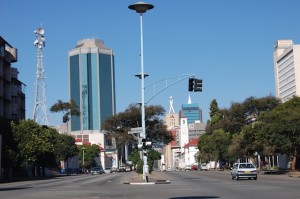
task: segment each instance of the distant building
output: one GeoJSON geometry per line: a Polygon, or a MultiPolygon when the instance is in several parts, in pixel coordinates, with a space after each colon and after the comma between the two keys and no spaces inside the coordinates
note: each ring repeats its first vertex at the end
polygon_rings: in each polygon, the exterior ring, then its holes
{"type": "Polygon", "coordinates": [[[196,139],[191,139],[184,147],[183,145],[184,151],[182,155],[183,160],[184,158],[185,165],[197,165],[198,163],[196,157],[198,150],[198,140],[196,139]]]}
{"type": "Polygon", "coordinates": [[[179,113],[179,117],[182,118],[184,117],[187,118],[187,122],[188,124],[198,122],[202,122],[202,111],[199,107],[199,104],[197,103],[192,103],[190,98],[189,96],[188,104],[183,104],[181,109],[179,113]]]}
{"type": "Polygon", "coordinates": [[[171,155],[170,155],[168,160],[167,161],[169,165],[167,165],[167,169],[173,170],[178,169],[179,169],[179,167],[181,156],[180,136],[180,129],[178,126],[177,128],[171,129],[171,133],[174,138],[174,139],[170,144],[171,151],[171,155]]]}
{"type": "Polygon", "coordinates": [[[172,105],[173,101],[172,96],[170,99],[170,110],[168,114],[166,114],[166,123],[168,130],[170,130],[173,136],[174,140],[169,144],[165,146],[164,155],[164,160],[166,168],[171,170],[178,169],[183,169],[187,165],[193,164],[197,164],[196,155],[198,151],[197,147],[198,141],[199,136],[205,133],[206,128],[206,124],[202,122],[202,111],[197,103],[192,103],[190,97],[187,104],[183,104],[179,116],[176,120],[177,115],[174,110],[172,105]]]}
{"type": "Polygon", "coordinates": [[[14,120],[18,120],[25,119],[25,92],[24,92],[26,85],[18,79],[18,72],[17,68],[12,67],[12,63],[17,62],[17,49],[13,47],[6,41],[0,36],[0,118],[5,119],[14,120]]]}
{"type": "MultiPolygon", "coordinates": [[[[171,130],[177,128],[178,128],[179,123],[179,119],[178,115],[175,111],[173,107],[173,99],[174,98],[170,97],[169,101],[170,103],[170,107],[169,112],[170,113],[166,114],[165,121],[167,126],[167,130],[171,130]]],[[[170,143],[164,147],[163,154],[164,154],[163,156],[164,160],[162,161],[164,165],[162,165],[162,170],[164,170],[170,168],[171,168],[172,162],[172,154],[171,143],[170,143]]]]}
{"type": "Polygon", "coordinates": [[[78,42],[75,48],[69,51],[69,97],[78,105],[81,116],[72,116],[70,122],[71,134],[75,136],[79,144],[90,143],[100,145],[106,153],[105,157],[111,160],[105,161],[103,156],[101,161],[103,165],[104,162],[111,162],[118,157],[116,157],[115,148],[112,141],[105,138],[104,132],[102,126],[106,119],[114,115],[116,110],[115,91],[115,80],[114,57],[113,51],[105,46],[103,41],[96,39],[86,39],[78,42]]]}
{"type": "Polygon", "coordinates": [[[188,124],[189,134],[189,140],[196,139],[198,139],[200,135],[201,135],[206,132],[206,124],[204,123],[194,123],[192,124],[188,124]]]}
{"type": "Polygon", "coordinates": [[[276,94],[276,98],[280,99],[283,103],[287,101],[294,96],[300,96],[300,45],[294,45],[292,40],[278,40],[274,46],[274,54],[273,52],[274,60],[274,72],[275,78],[276,94]]]}

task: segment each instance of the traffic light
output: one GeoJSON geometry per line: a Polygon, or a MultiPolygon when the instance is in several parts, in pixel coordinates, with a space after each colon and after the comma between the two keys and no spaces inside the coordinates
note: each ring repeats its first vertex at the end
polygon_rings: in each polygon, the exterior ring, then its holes
{"type": "Polygon", "coordinates": [[[146,149],[146,139],[142,139],[142,149],[146,149]]]}
{"type": "Polygon", "coordinates": [[[196,79],[192,78],[189,78],[188,91],[193,91],[194,89],[194,80],[196,79]]]}
{"type": "Polygon", "coordinates": [[[152,146],[152,142],[148,141],[145,140],[147,139],[142,139],[142,143],[140,144],[138,144],[138,149],[140,149],[141,151],[141,149],[145,150],[151,148],[152,146]]]}
{"type": "Polygon", "coordinates": [[[195,79],[194,82],[194,90],[193,88],[194,92],[202,92],[202,79],[195,79]]]}

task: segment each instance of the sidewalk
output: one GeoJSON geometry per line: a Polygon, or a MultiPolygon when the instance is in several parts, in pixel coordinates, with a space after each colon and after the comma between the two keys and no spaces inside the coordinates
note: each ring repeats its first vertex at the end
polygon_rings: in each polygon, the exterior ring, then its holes
{"type": "Polygon", "coordinates": [[[152,173],[148,175],[148,182],[146,182],[143,178],[143,174],[139,174],[134,171],[132,172],[133,174],[123,183],[126,184],[169,184],[171,183],[170,180],[168,180],[166,175],[164,171],[152,171],[152,173]]]}

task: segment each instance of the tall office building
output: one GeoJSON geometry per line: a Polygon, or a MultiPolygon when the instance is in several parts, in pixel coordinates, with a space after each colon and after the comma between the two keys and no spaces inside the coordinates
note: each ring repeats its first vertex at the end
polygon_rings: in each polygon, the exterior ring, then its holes
{"type": "Polygon", "coordinates": [[[71,128],[71,133],[76,139],[77,145],[86,144],[97,144],[101,149],[100,159],[96,160],[98,165],[104,168],[114,166],[112,162],[118,162],[118,156],[115,144],[111,139],[106,139],[102,126],[106,119],[114,115],[116,110],[115,99],[115,81],[114,58],[113,51],[105,46],[103,41],[96,39],[86,39],[78,42],[75,48],[69,52],[69,95],[71,100],[74,100],[80,111],[80,116],[72,116],[70,122],[71,128]]]}
{"type": "Polygon", "coordinates": [[[294,45],[292,40],[278,40],[274,46],[274,54],[273,52],[274,60],[274,71],[275,79],[276,93],[276,97],[283,102],[287,101],[294,96],[300,96],[300,45],[294,45]]]}
{"type": "Polygon", "coordinates": [[[199,107],[199,104],[197,103],[192,103],[190,98],[190,96],[187,104],[183,104],[179,114],[180,118],[187,118],[187,123],[189,124],[194,123],[198,123],[202,122],[202,111],[199,107]]]}
{"type": "Polygon", "coordinates": [[[97,131],[102,130],[103,121],[115,114],[115,82],[114,59],[114,55],[112,50],[105,47],[103,41],[96,39],[86,39],[78,42],[76,47],[69,52],[69,91],[70,99],[74,100],[78,106],[81,114],[80,117],[72,116],[71,121],[71,131],[87,131],[85,130],[97,131]]]}

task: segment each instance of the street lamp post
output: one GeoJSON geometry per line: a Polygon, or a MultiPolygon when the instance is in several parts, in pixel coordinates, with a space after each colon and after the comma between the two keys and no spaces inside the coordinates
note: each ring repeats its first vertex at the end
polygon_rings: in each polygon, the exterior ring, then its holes
{"type": "Polygon", "coordinates": [[[82,147],[83,157],[82,161],[82,165],[84,168],[85,160],[85,155],[84,157],[85,153],[84,154],[85,150],[85,147],[82,147]]]}
{"type": "MultiPolygon", "coordinates": [[[[155,7],[154,6],[150,4],[142,2],[138,2],[134,4],[128,6],[129,9],[134,10],[138,13],[140,14],[140,29],[141,37],[140,35],[141,43],[141,72],[139,78],[140,76],[141,82],[141,94],[142,102],[141,106],[142,124],[142,128],[141,137],[145,139],[146,139],[145,122],[145,109],[144,90],[145,92],[144,80],[147,75],[147,74],[144,73],[144,66],[143,47],[143,25],[142,21],[143,17],[143,13],[146,13],[146,11],[151,9],[155,7]]],[[[148,180],[146,176],[148,174],[147,155],[144,154],[147,154],[143,152],[144,156],[143,174],[143,178],[145,181],[149,181],[148,180]]]]}

